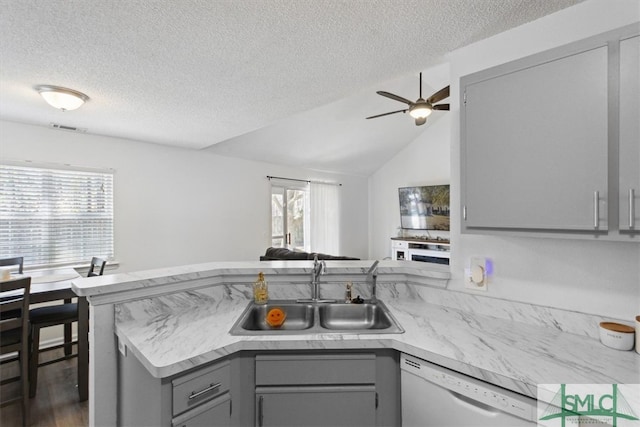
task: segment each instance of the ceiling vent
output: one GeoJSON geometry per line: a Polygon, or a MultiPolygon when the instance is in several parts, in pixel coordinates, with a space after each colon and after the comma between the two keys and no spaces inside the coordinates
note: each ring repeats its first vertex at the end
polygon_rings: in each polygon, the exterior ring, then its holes
{"type": "Polygon", "coordinates": [[[50,123],[50,127],[54,129],[64,130],[74,132],[85,133],[87,132],[87,128],[81,128],[54,123],[50,123]]]}

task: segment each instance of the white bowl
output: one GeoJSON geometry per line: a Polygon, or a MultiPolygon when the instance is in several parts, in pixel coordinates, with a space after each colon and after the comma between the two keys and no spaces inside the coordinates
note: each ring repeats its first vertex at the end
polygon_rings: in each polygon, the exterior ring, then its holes
{"type": "Polygon", "coordinates": [[[601,322],[599,330],[600,340],[606,346],[619,350],[630,350],[634,348],[635,330],[633,327],[619,323],[613,322],[601,322]]]}

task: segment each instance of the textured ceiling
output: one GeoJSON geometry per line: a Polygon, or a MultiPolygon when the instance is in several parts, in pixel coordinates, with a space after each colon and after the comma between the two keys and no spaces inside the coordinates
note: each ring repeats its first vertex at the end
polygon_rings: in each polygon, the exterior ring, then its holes
{"type": "MultiPolygon", "coordinates": [[[[319,153],[299,146],[294,151],[281,142],[266,150],[277,163],[303,165],[309,168],[368,174],[399,149],[398,143],[385,145],[390,138],[412,140],[424,127],[416,128],[405,114],[366,121],[362,119],[369,115],[400,109],[403,105],[377,96],[375,90],[393,91],[412,100],[417,98],[417,73],[442,63],[447,52],[572,5],[580,0],[130,0],[0,0],[0,119],[46,125],[52,122],[86,129],[91,133],[196,149],[208,147],[222,154],[251,157],[251,146],[285,134],[298,140],[310,131],[322,140],[326,151],[319,153]],[[62,113],[46,105],[33,88],[37,84],[51,84],[73,88],[87,94],[91,100],[78,110],[62,113]],[[357,171],[346,167],[352,160],[372,155],[371,162],[357,171]],[[345,135],[353,146],[345,150],[345,135]],[[213,145],[225,141],[218,149],[213,145]]],[[[425,81],[426,91],[446,85],[446,80],[425,81]]]]}

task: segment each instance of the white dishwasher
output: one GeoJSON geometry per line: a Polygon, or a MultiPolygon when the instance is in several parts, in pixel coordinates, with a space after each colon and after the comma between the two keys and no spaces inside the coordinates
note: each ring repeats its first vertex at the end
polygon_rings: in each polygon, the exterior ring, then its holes
{"type": "Polygon", "coordinates": [[[502,426],[515,427],[536,425],[536,400],[487,383],[408,355],[401,354],[402,421],[403,427],[465,427],[502,426]]]}

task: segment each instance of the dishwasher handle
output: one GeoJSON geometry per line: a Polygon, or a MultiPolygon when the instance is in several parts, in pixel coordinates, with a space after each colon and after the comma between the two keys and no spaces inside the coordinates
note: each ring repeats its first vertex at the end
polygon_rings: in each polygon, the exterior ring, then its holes
{"type": "Polygon", "coordinates": [[[447,390],[450,395],[456,400],[462,404],[469,407],[474,411],[482,413],[483,415],[496,416],[502,412],[497,408],[494,407],[475,400],[469,397],[450,390],[447,390]]]}

